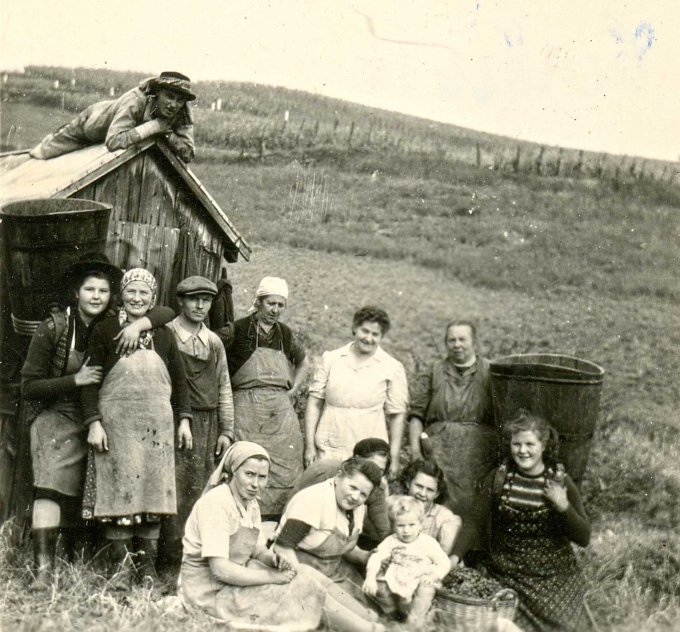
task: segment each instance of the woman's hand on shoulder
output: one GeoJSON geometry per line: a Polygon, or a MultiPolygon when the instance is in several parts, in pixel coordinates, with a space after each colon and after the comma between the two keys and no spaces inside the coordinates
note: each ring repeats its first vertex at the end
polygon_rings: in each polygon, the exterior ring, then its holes
{"type": "Polygon", "coordinates": [[[102,366],[89,366],[90,359],[88,356],[78,371],[74,375],[75,382],[76,386],[84,386],[98,384],[102,381],[102,366]]]}
{"type": "Polygon", "coordinates": [[[87,443],[99,452],[103,452],[108,451],[108,442],[106,433],[100,421],[93,421],[89,426],[88,436],[87,439],[87,443]]]}
{"type": "Polygon", "coordinates": [[[118,341],[116,352],[117,355],[131,355],[137,348],[140,335],[143,330],[140,325],[142,320],[138,320],[128,324],[114,337],[114,341],[118,341]]]}

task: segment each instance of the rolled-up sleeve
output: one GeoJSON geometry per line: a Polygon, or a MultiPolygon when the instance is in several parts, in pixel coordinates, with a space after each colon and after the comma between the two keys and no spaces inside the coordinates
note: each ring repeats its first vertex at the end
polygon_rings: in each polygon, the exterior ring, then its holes
{"type": "Polygon", "coordinates": [[[320,364],[316,368],[314,372],[313,377],[308,389],[309,395],[324,400],[332,361],[332,353],[327,351],[323,353],[320,364]]]}
{"type": "Polygon", "coordinates": [[[385,405],[384,409],[387,414],[395,414],[407,412],[409,399],[408,386],[405,369],[401,363],[396,360],[391,377],[388,381],[385,405]]]}
{"type": "Polygon", "coordinates": [[[145,102],[132,92],[121,98],[116,107],[116,111],[107,130],[105,142],[109,152],[127,148],[143,139],[160,132],[160,124],[156,121],[142,122],[145,102]]]}
{"type": "Polygon", "coordinates": [[[417,376],[411,385],[409,416],[417,417],[422,421],[426,421],[426,415],[430,402],[432,391],[432,367],[426,371],[419,374],[417,376]]]}

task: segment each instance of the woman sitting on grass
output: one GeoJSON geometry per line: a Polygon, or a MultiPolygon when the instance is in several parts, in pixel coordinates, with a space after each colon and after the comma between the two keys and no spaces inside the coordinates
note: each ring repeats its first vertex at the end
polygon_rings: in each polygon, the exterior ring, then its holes
{"type": "Polygon", "coordinates": [[[235,443],[228,449],[208,483],[207,490],[195,505],[188,519],[183,543],[184,553],[179,582],[179,594],[186,606],[200,608],[212,616],[226,621],[231,629],[284,630],[312,630],[317,628],[323,615],[332,628],[345,632],[383,632],[384,626],[369,620],[370,614],[321,573],[307,566],[292,567],[287,561],[257,543],[261,524],[261,517],[257,499],[267,482],[271,460],[267,451],[256,443],[241,441],[235,443]]]}
{"type": "MultiPolygon", "coordinates": [[[[590,528],[578,490],[557,459],[558,434],[543,418],[522,410],[503,427],[504,437],[511,459],[485,477],[482,482],[482,493],[475,524],[478,531],[486,535],[488,558],[485,565],[489,573],[503,585],[515,590],[519,596],[518,623],[526,632],[579,631],[584,630],[584,580],[571,546],[571,541],[583,547],[589,544],[590,528]]],[[[474,536],[465,524],[460,538],[454,551],[461,556],[474,536]]]]}

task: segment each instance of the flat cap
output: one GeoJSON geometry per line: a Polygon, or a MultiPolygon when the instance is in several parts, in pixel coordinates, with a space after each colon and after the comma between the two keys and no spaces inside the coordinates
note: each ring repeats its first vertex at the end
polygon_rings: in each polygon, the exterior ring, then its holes
{"type": "Polygon", "coordinates": [[[209,294],[213,296],[217,295],[218,290],[216,284],[205,277],[199,276],[190,276],[179,283],[176,289],[176,294],[179,296],[183,296],[195,294],[209,294]]]}

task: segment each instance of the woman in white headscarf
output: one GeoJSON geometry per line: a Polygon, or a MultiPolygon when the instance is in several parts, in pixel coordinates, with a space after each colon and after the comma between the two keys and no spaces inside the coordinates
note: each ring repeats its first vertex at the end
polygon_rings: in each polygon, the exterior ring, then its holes
{"type": "Polygon", "coordinates": [[[258,286],[250,315],[235,322],[221,337],[225,344],[234,402],[235,420],[234,439],[258,442],[269,452],[271,459],[269,486],[262,492],[261,512],[268,519],[277,519],[282,512],[284,504],[303,469],[303,440],[299,422],[293,406],[294,399],[307,372],[308,362],[305,351],[296,341],[290,328],[278,321],[286,306],[289,292],[286,280],[276,277],[264,277],[258,286]]]}
{"type": "Polygon", "coordinates": [[[176,427],[178,447],[192,449],[192,439],[190,427],[191,411],[183,362],[171,331],[166,326],[144,332],[140,337],[136,350],[124,357],[117,355],[115,337],[126,324],[144,317],[156,302],[156,280],[148,270],[137,268],[125,272],[120,284],[122,306],[118,315],[106,319],[95,326],[89,341],[88,352],[91,363],[102,367],[103,382],[83,387],[81,394],[84,422],[88,429],[88,443],[93,449],[88,460],[82,517],[104,523],[104,535],[110,542],[111,558],[120,572],[115,583],[117,588],[127,588],[132,574],[123,563],[130,553],[134,553],[143,575],[155,578],[154,566],[162,515],[176,514],[174,458],[174,436],[176,427]]]}
{"type": "Polygon", "coordinates": [[[266,487],[271,462],[269,453],[258,444],[240,440],[229,447],[211,478],[203,495],[194,506],[186,525],[178,592],[186,607],[199,607],[213,617],[226,621],[231,629],[282,630],[315,630],[324,616],[333,629],[344,631],[366,632],[384,630],[384,626],[373,622],[375,617],[318,571],[304,566],[294,569],[286,561],[258,543],[261,517],[257,499],[266,487]]]}

